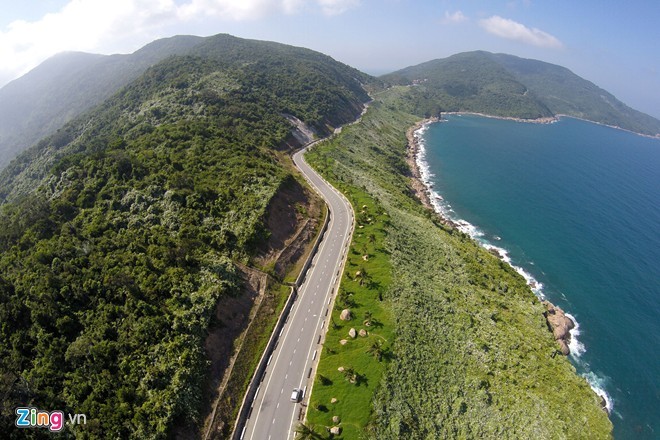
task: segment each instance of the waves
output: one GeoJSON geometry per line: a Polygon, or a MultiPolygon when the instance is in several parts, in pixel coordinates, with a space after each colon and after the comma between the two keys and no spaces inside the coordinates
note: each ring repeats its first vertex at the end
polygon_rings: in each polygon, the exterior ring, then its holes
{"type": "MultiPolygon", "coordinates": [[[[513,261],[508,250],[493,243],[503,240],[498,236],[488,234],[477,226],[459,217],[450,204],[436,189],[434,179],[435,175],[430,168],[427,159],[427,148],[424,136],[429,127],[434,122],[427,122],[414,132],[415,139],[417,146],[416,162],[420,173],[420,177],[426,188],[428,198],[435,211],[451,223],[460,231],[468,235],[479,243],[483,247],[507,263],[526,280],[527,284],[535,295],[541,300],[546,299],[543,289],[544,285],[535,278],[529,271],[518,265],[513,261]]],[[[589,364],[580,359],[587,349],[579,339],[580,333],[580,324],[574,316],[567,313],[565,314],[574,322],[575,326],[570,332],[570,339],[569,346],[571,359],[577,365],[594,392],[603,399],[608,413],[612,413],[614,402],[610,395],[605,390],[607,379],[591,371],[589,364]]]]}

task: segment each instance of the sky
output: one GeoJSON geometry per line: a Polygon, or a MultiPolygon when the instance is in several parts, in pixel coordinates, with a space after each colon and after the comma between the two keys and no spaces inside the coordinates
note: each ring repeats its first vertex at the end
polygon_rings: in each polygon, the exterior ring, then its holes
{"type": "Polygon", "coordinates": [[[130,53],[158,38],[184,34],[204,36],[227,33],[240,37],[275,41],[314,49],[366,72],[378,75],[423,62],[470,50],[484,50],[537,59],[561,65],[610,92],[630,106],[660,118],[660,2],[656,0],[553,0],[179,0],[0,0],[0,87],[30,70],[49,57],[62,51],[80,51],[105,54],[130,53]]]}

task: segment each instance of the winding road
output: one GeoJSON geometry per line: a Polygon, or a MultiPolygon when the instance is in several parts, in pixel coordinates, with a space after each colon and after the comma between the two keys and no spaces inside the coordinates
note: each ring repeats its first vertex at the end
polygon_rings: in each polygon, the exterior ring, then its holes
{"type": "Polygon", "coordinates": [[[305,162],[303,155],[314,143],[292,156],[295,164],[310,183],[325,200],[329,208],[330,221],[317,253],[298,292],[297,298],[286,323],[278,337],[276,348],[268,361],[268,367],[251,406],[248,420],[240,436],[240,440],[285,440],[293,438],[297,423],[304,415],[317,363],[320,355],[326,328],[330,320],[333,295],[340,280],[353,227],[353,211],[348,201],[305,162]],[[291,395],[294,388],[303,389],[304,393],[300,402],[291,402],[291,395]]]}

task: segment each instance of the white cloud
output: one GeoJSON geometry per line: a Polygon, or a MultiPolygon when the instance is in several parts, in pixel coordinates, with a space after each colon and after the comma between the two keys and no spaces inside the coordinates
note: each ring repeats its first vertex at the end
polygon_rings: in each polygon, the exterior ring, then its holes
{"type": "Polygon", "coordinates": [[[0,85],[32,68],[48,57],[63,51],[117,51],[122,46],[121,41],[128,42],[136,39],[147,41],[158,36],[158,30],[177,22],[206,19],[210,18],[229,21],[255,20],[276,13],[291,14],[298,13],[307,8],[315,8],[327,15],[336,15],[358,6],[361,0],[111,0],[107,1],[91,0],[71,0],[57,12],[47,14],[35,21],[16,20],[0,31],[0,85]]]}
{"type": "Polygon", "coordinates": [[[6,29],[0,31],[0,77],[10,77],[24,72],[46,58],[62,51],[92,51],[110,43],[114,40],[128,38],[146,33],[156,27],[162,26],[165,21],[173,19],[176,7],[172,0],[114,0],[110,2],[103,2],[92,0],[72,0],[59,11],[47,14],[37,21],[18,20],[9,24],[6,29]]]}
{"type": "Polygon", "coordinates": [[[352,8],[359,6],[361,0],[317,0],[318,4],[320,5],[323,12],[327,15],[337,15],[343,13],[352,8]]]}
{"type": "Polygon", "coordinates": [[[459,10],[460,11],[456,11],[453,13],[448,12],[450,11],[445,11],[443,22],[443,24],[461,23],[467,21],[468,19],[463,13],[463,12],[459,10]]]}
{"type": "Polygon", "coordinates": [[[289,9],[294,2],[288,1],[258,0],[191,0],[178,8],[177,13],[178,17],[182,19],[194,19],[212,16],[223,19],[240,21],[260,18],[270,13],[279,8],[285,9],[286,5],[289,9]]]}
{"type": "Polygon", "coordinates": [[[536,28],[529,28],[522,24],[512,20],[503,18],[499,16],[494,16],[479,21],[480,26],[490,33],[503,38],[514,40],[540,47],[551,48],[562,48],[563,44],[554,36],[536,28]]]}

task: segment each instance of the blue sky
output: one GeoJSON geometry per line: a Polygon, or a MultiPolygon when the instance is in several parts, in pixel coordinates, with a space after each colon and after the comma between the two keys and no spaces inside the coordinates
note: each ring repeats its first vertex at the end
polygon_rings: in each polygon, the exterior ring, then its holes
{"type": "Polygon", "coordinates": [[[0,86],[22,74],[53,54],[70,49],[98,53],[129,53],[155,39],[180,34],[209,35],[226,32],[241,37],[271,40],[315,49],[369,73],[380,74],[418,63],[468,50],[486,50],[533,58],[562,65],[611,92],[627,104],[660,118],[660,2],[651,0],[608,1],[472,0],[108,0],[0,0],[0,86]]]}

